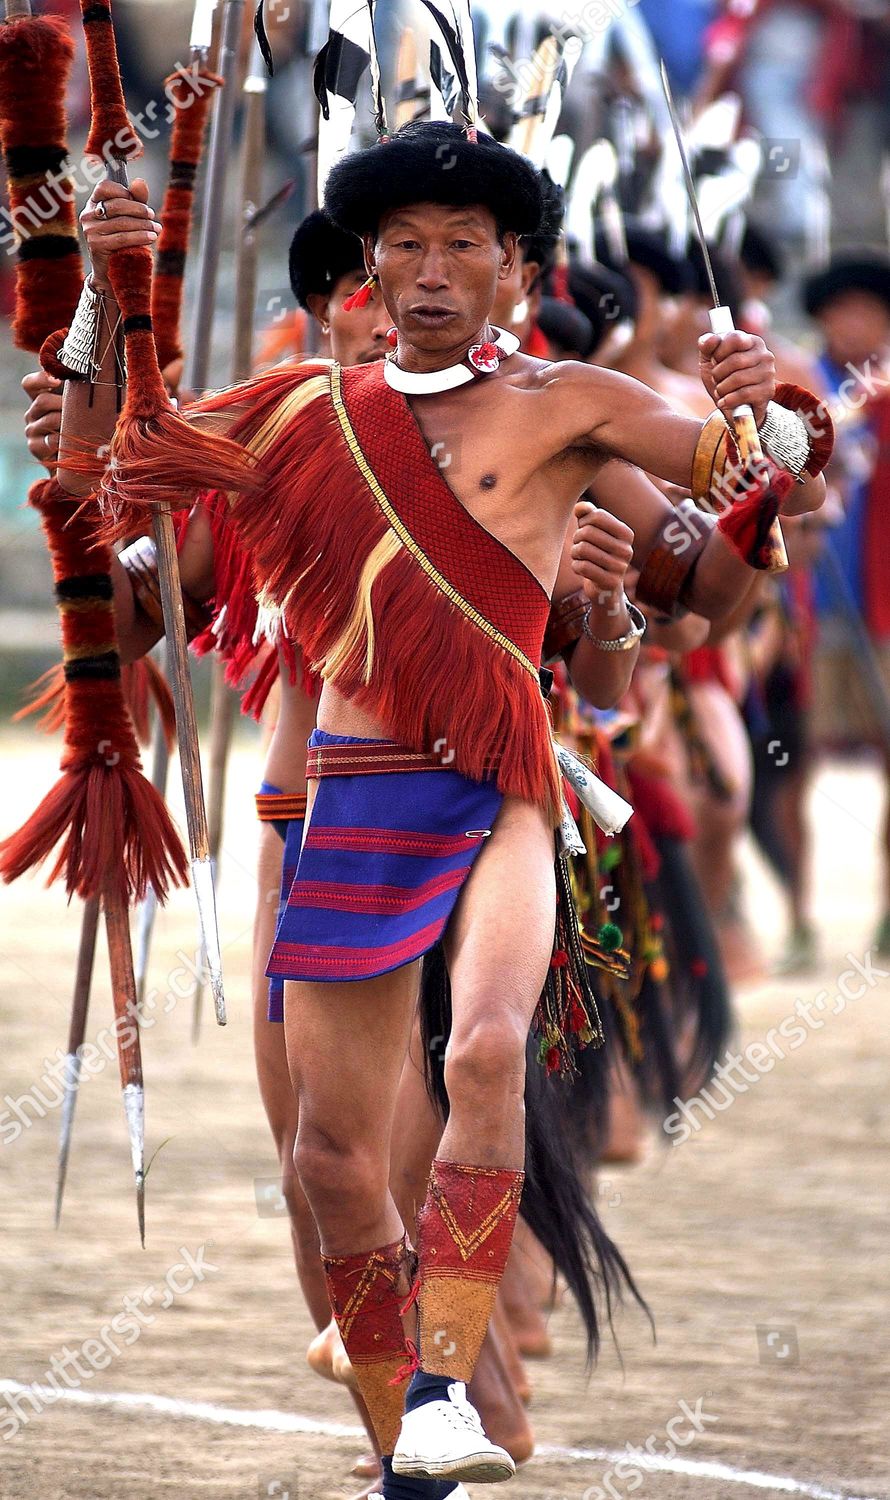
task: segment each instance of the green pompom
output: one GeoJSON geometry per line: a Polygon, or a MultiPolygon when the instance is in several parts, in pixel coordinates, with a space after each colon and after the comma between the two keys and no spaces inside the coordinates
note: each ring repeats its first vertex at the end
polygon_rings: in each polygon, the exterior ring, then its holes
{"type": "Polygon", "coordinates": [[[598,939],[603,949],[608,952],[614,951],[621,946],[623,938],[622,930],[614,923],[606,922],[599,928],[598,939]]]}

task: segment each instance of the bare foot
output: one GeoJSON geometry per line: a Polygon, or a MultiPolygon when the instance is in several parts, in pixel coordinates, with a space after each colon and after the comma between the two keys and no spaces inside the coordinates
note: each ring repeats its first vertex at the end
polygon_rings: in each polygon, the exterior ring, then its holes
{"type": "Polygon", "coordinates": [[[521,1402],[526,1405],[530,1402],[532,1395],[532,1386],[518,1349],[513,1329],[500,1295],[496,1301],[490,1326],[494,1328],[499,1354],[509,1383],[521,1402]]]}
{"type": "Polygon", "coordinates": [[[333,1381],[337,1379],[333,1366],[334,1355],[337,1345],[341,1343],[339,1332],[333,1319],[326,1327],[319,1332],[311,1342],[307,1350],[307,1362],[312,1370],[321,1377],[333,1381]]]}
{"type": "Polygon", "coordinates": [[[311,1342],[307,1351],[307,1362],[313,1371],[324,1378],[349,1387],[354,1390],[358,1388],[352,1367],[341,1338],[336,1322],[332,1320],[311,1342]]]}
{"type": "Polygon", "coordinates": [[[356,1477],[374,1480],[379,1480],[380,1474],[380,1463],[376,1455],[372,1452],[361,1456],[355,1461],[350,1472],[356,1477]]]}
{"type": "Polygon", "coordinates": [[[552,1343],[536,1292],[534,1272],[530,1269],[531,1263],[521,1251],[514,1256],[512,1248],[501,1284],[495,1309],[496,1319],[500,1308],[501,1320],[497,1326],[501,1336],[505,1361],[517,1390],[528,1386],[528,1381],[520,1357],[545,1358],[552,1354],[552,1343]]]}
{"type": "Polygon", "coordinates": [[[500,1336],[492,1320],[485,1338],[469,1389],[471,1399],[479,1412],[487,1433],[492,1440],[505,1448],[517,1464],[526,1462],[534,1453],[534,1436],[519,1393],[514,1389],[502,1352],[500,1336]]]}
{"type": "Polygon", "coordinates": [[[347,1386],[357,1392],[358,1386],[352,1365],[344,1345],[337,1330],[337,1337],[333,1352],[332,1366],[333,1370],[333,1379],[339,1383],[347,1386]]]}
{"type": "Polygon", "coordinates": [[[606,1139],[599,1160],[603,1163],[617,1163],[636,1164],[642,1159],[645,1147],[644,1118],[638,1103],[633,1082],[625,1068],[615,1066],[612,1070],[608,1111],[608,1125],[606,1139]]]}

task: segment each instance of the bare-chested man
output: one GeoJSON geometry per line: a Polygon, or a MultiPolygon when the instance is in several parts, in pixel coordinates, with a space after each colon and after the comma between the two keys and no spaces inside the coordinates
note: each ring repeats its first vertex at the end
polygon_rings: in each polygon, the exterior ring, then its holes
{"type": "MultiPolygon", "coordinates": [[[[528,1024],[569,956],[555,945],[554,829],[560,820],[560,785],[536,671],[549,602],[572,509],[591,482],[629,462],[687,487],[702,428],[632,379],[580,364],[549,365],[522,354],[487,322],[497,283],[512,272],[518,234],[534,232],[541,210],[539,185],[529,164],[485,137],[475,142],[447,123],[405,127],[389,141],[338,163],[329,180],[325,203],[335,220],[364,239],[365,259],[399,335],[385,369],[303,366],[270,374],[196,405],[193,419],[236,437],[256,456],[264,493],[234,498],[230,519],[253,554],[266,602],[319,665],[324,679],[311,745],[307,832],[268,970],[284,979],[288,1060],[300,1107],[295,1166],[318,1225],[333,1307],[383,1450],[386,1500],[452,1494],[462,1480],[496,1481],[513,1473],[509,1455],[488,1440],[466,1394],[511,1238],[523,1177],[523,1090],[528,1024]],[[416,1264],[388,1185],[396,1096],[414,1013],[416,959],[444,934],[453,1020],[445,1067],[450,1113],[418,1220],[416,1264]],[[397,1379],[414,1301],[418,1328],[405,1407],[397,1379]],[[451,454],[446,480],[435,455],[451,454]]],[[[675,513],[655,492],[641,508],[633,544],[642,579],[711,615],[726,611],[747,588],[778,489],[756,487],[686,549],[664,540],[675,513]]],[[[747,401],[762,422],[774,388],[771,359],[758,339],[740,334],[702,341],[703,379],[722,410],[747,401]]],[[[815,509],[824,487],[802,464],[785,508],[815,509]]],[[[622,603],[599,641],[619,648],[635,637],[633,619],[622,603]]],[[[567,1038],[556,1028],[551,1045],[558,1058],[567,1038]]]]}

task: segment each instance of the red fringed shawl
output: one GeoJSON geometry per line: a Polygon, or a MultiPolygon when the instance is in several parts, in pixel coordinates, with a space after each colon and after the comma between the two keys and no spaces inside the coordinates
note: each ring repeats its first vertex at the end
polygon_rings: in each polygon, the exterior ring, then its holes
{"type": "Polygon", "coordinates": [[[468,513],[445,481],[403,396],[387,387],[380,364],[343,370],[337,365],[307,364],[270,371],[254,380],[196,404],[197,412],[239,407],[245,412],[226,431],[258,457],[263,483],[256,491],[234,499],[231,516],[256,569],[261,603],[281,609],[286,633],[301,646],[308,663],[350,700],[385,724],[391,737],[413,749],[439,751],[462,773],[480,780],[494,763],[500,789],[545,808],[554,827],[560,819],[560,780],[537,669],[550,605],[548,594],[521,561],[468,513]]]}

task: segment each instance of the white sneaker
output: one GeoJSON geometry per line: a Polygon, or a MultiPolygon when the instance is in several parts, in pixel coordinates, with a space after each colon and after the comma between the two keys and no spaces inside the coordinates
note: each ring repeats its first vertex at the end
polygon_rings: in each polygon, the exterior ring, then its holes
{"type": "MultiPolygon", "coordinates": [[[[490,1442],[483,1429],[479,1415],[466,1396],[466,1385],[462,1382],[453,1382],[448,1386],[445,1398],[425,1403],[403,1416],[392,1462],[393,1472],[415,1478],[446,1479],[492,1483],[511,1479],[515,1473],[515,1465],[506,1450],[490,1442]]],[[[460,1486],[453,1500],[464,1500],[460,1486]]]]}

